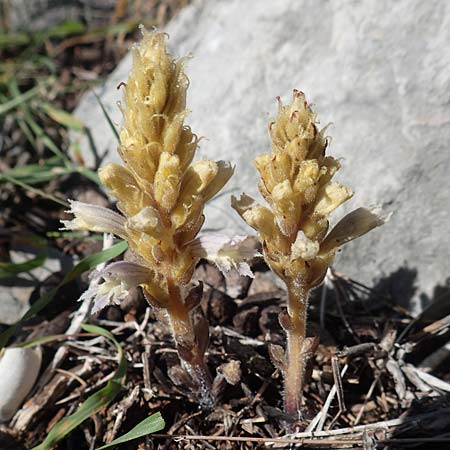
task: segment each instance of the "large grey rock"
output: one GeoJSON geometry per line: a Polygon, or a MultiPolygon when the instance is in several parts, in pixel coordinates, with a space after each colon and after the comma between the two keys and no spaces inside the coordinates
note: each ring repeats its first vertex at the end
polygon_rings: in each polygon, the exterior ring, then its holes
{"type": "MultiPolygon", "coordinates": [[[[346,207],[346,211],[361,205],[379,204],[395,214],[388,224],[346,247],[336,262],[336,268],[359,280],[367,282],[407,267],[398,273],[417,273],[416,307],[420,293],[430,296],[435,285],[442,284],[449,275],[450,214],[448,206],[450,187],[450,69],[450,3],[437,0],[361,1],[274,0],[270,2],[229,0],[211,0],[197,3],[185,9],[167,28],[173,53],[179,55],[193,53],[188,69],[191,80],[189,95],[190,123],[194,131],[208,138],[201,143],[200,156],[215,159],[229,159],[236,164],[236,173],[228,187],[233,192],[245,191],[255,196],[257,176],[252,160],[255,155],[270,150],[266,123],[276,112],[275,95],[289,101],[293,87],[302,90],[315,105],[321,124],[334,123],[328,132],[333,136],[332,155],[344,158],[339,180],[352,186],[357,193],[346,207]]],[[[116,142],[93,96],[87,95],[76,112],[90,128],[99,151],[110,149],[107,161],[117,161],[116,142]]],[[[207,208],[207,227],[229,231],[249,231],[229,207],[229,195],[223,195],[207,208]]],[[[115,103],[121,97],[115,86],[126,80],[131,60],[127,56],[100,91],[102,99],[115,121],[120,124],[120,115],[115,103]]],[[[398,292],[407,292],[406,279],[401,277],[395,287],[398,292]]],[[[88,161],[91,154],[86,140],[81,139],[83,154],[88,161]]]]}

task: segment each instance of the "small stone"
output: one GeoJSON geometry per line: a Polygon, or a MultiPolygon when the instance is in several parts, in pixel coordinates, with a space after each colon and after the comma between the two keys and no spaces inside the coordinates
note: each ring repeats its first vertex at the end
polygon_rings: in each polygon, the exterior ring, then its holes
{"type": "Polygon", "coordinates": [[[8,421],[14,414],[29,392],[32,388],[36,380],[40,370],[42,357],[40,347],[36,348],[6,348],[0,359],[0,422],[8,421]]]}

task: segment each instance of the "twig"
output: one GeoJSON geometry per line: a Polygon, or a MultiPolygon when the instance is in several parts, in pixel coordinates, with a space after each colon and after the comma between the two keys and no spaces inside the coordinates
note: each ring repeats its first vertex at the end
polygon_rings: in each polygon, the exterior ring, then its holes
{"type": "Polygon", "coordinates": [[[143,369],[144,391],[144,395],[149,398],[146,398],[147,402],[153,395],[151,384],[150,372],[149,361],[151,355],[150,354],[150,345],[148,344],[146,345],[145,346],[145,351],[141,354],[141,358],[143,369]]]}
{"type": "Polygon", "coordinates": [[[150,315],[151,311],[150,307],[146,307],[145,314],[143,319],[140,325],[136,322],[132,322],[136,329],[135,333],[134,333],[129,337],[127,338],[127,342],[132,342],[139,336],[141,336],[145,338],[145,334],[144,331],[147,325],[150,318],[150,315]]]}
{"type": "MultiPolygon", "coordinates": [[[[323,406],[321,411],[319,412],[320,418],[317,426],[316,431],[322,431],[327,417],[328,410],[339,388],[342,389],[342,382],[341,378],[344,377],[348,369],[348,365],[345,365],[342,370],[340,374],[338,373],[339,376],[335,378],[335,383],[331,389],[327,398],[323,406]]],[[[344,411],[344,406],[340,404],[339,407],[339,414],[344,411]]]]}
{"type": "Polygon", "coordinates": [[[364,412],[366,406],[370,398],[371,397],[380,377],[382,372],[380,371],[375,377],[365,397],[364,403],[358,412],[358,414],[353,424],[353,425],[357,425],[361,419],[364,412]]]}
{"type": "Polygon", "coordinates": [[[290,444],[313,445],[320,446],[327,445],[348,445],[351,449],[354,445],[363,443],[362,439],[353,439],[349,440],[343,439],[342,440],[336,439],[322,439],[300,438],[295,439],[293,438],[273,438],[253,437],[231,436],[217,436],[195,435],[179,435],[157,434],[152,434],[152,437],[157,438],[163,438],[177,440],[186,440],[215,441],[238,442],[254,442],[260,444],[290,444]]]}
{"type": "MultiPolygon", "coordinates": [[[[363,434],[370,431],[376,431],[381,430],[388,431],[392,428],[415,423],[421,423],[425,420],[450,413],[450,407],[446,407],[431,412],[409,417],[401,417],[394,419],[363,425],[332,430],[313,432],[311,431],[298,433],[281,438],[263,438],[241,437],[219,436],[185,435],[152,434],[156,438],[163,438],[185,440],[224,441],[237,442],[254,442],[262,444],[282,444],[323,445],[355,445],[363,443],[363,434]],[[349,435],[347,439],[331,439],[331,437],[349,435]]],[[[426,438],[416,437],[418,438],[408,438],[407,442],[450,442],[450,437],[426,438]]],[[[378,443],[391,443],[405,441],[405,439],[380,439],[378,443]]]]}
{"type": "Polygon", "coordinates": [[[81,377],[74,373],[73,372],[61,369],[55,369],[55,371],[62,374],[74,379],[78,381],[83,388],[86,388],[87,386],[87,385],[86,381],[81,378],[81,377]]]}
{"type": "Polygon", "coordinates": [[[128,410],[134,403],[137,399],[139,395],[140,388],[139,386],[135,386],[130,395],[124,398],[117,406],[114,412],[116,413],[116,418],[112,430],[108,434],[105,439],[105,443],[110,443],[116,436],[120,428],[126,417],[126,414],[128,410]]]}
{"type": "Polygon", "coordinates": [[[235,418],[232,430],[231,431],[231,435],[235,432],[239,424],[244,413],[248,411],[257,401],[261,400],[262,396],[273,380],[273,375],[278,371],[276,370],[272,375],[270,379],[265,379],[263,383],[255,395],[250,402],[239,411],[235,418]]]}
{"type": "Polygon", "coordinates": [[[222,331],[222,333],[228,336],[238,338],[241,343],[245,345],[249,345],[258,346],[267,345],[267,342],[247,337],[235,331],[225,327],[221,326],[217,326],[212,329],[215,331],[222,331]]]}

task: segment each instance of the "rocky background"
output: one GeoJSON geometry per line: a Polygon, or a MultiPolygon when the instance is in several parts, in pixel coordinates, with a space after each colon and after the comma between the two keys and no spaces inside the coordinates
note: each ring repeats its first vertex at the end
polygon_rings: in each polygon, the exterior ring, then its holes
{"type": "MultiPolygon", "coordinates": [[[[197,1],[183,10],[166,28],[173,53],[178,55],[193,54],[188,66],[191,83],[188,106],[192,111],[189,122],[195,132],[205,137],[201,144],[202,156],[230,160],[236,165],[235,175],[229,184],[229,192],[214,200],[207,211],[207,227],[228,232],[251,233],[229,207],[229,194],[244,192],[257,196],[257,174],[252,162],[255,155],[269,150],[268,119],[276,114],[276,95],[288,102],[293,88],[301,89],[315,106],[322,127],[331,123],[328,133],[332,136],[331,154],[343,159],[340,181],[351,185],[357,194],[346,206],[347,210],[363,205],[379,205],[393,216],[388,224],[346,247],[336,262],[336,268],[351,277],[370,284],[379,280],[416,312],[431,300],[436,286],[445,286],[449,277],[450,219],[448,200],[450,189],[450,157],[447,149],[450,139],[450,54],[446,49],[450,40],[450,4],[442,1],[351,1],[275,0],[270,2],[229,0],[197,1]]],[[[80,104],[76,113],[90,127],[94,139],[100,149],[109,151],[104,162],[117,160],[116,141],[94,97],[90,93],[80,104]]],[[[126,80],[131,60],[128,55],[98,93],[117,124],[122,120],[115,103],[121,98],[115,86],[126,80]]],[[[89,161],[90,155],[86,138],[74,137],[81,145],[89,161]]]]}
{"type": "MultiPolygon", "coordinates": [[[[332,137],[331,154],[343,159],[338,181],[351,185],[356,195],[336,216],[360,206],[380,205],[386,213],[394,212],[390,222],[362,239],[348,245],[336,261],[335,269],[362,282],[383,288],[416,313],[449,287],[450,214],[447,207],[450,188],[450,158],[447,150],[450,134],[450,53],[446,49],[450,40],[450,4],[439,0],[351,1],[276,0],[269,2],[254,0],[199,0],[185,7],[165,26],[173,53],[177,55],[193,54],[188,66],[191,83],[188,106],[192,112],[188,120],[195,132],[203,137],[200,155],[208,158],[231,160],[237,167],[226,193],[212,201],[207,210],[207,228],[229,232],[252,233],[229,206],[231,194],[245,192],[257,197],[257,173],[253,165],[253,156],[270,150],[267,123],[276,113],[276,95],[288,102],[293,88],[301,89],[315,106],[321,126],[331,123],[327,133],[332,137]]],[[[4,0],[0,7],[11,29],[41,30],[65,20],[84,20],[96,26],[120,15],[120,9],[127,2],[106,0],[71,0],[67,2],[4,0]]],[[[77,107],[76,114],[88,128],[100,153],[107,152],[102,164],[117,160],[116,140],[93,94],[89,92],[77,107]]],[[[126,80],[131,61],[129,54],[97,92],[114,121],[120,127],[121,117],[116,104],[122,97],[116,86],[126,80]]],[[[72,135],[72,144],[81,148],[83,159],[91,166],[95,165],[90,142],[85,133],[72,135]]],[[[170,2],[150,1],[147,6],[162,15],[171,7],[170,2]]]]}

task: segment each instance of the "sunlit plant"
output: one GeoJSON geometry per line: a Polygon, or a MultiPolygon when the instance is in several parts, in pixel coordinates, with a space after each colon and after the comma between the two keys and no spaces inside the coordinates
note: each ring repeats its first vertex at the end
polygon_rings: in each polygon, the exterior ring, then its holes
{"type": "Polygon", "coordinates": [[[224,271],[235,270],[250,276],[250,269],[245,260],[256,254],[246,237],[229,238],[219,235],[197,236],[204,222],[203,207],[227,182],[234,172],[229,162],[202,160],[192,163],[199,139],[184,122],[188,113],[186,109],[186,93],[189,82],[184,72],[184,59],[174,60],[167,51],[165,34],[143,31],[143,41],[132,49],[133,65],[124,89],[124,101],[121,108],[125,122],[121,130],[119,152],[124,165],[110,164],[99,171],[101,181],[118,201],[119,213],[98,206],[72,201],[70,211],[76,218],[64,222],[65,228],[111,233],[127,241],[135,260],[112,263],[96,275],[84,297],[94,297],[94,311],[124,298],[131,287],[141,286],[149,305],[167,312],[180,358],[199,389],[200,401],[205,405],[212,404],[210,375],[205,362],[205,355],[209,336],[207,320],[201,317],[194,321],[193,310],[199,305],[202,295],[202,284],[192,285],[191,280],[197,262],[203,257],[211,259],[224,271]]]}
{"type": "Polygon", "coordinates": [[[337,160],[325,154],[328,143],[324,128],[319,131],[316,124],[316,116],[306,101],[303,93],[294,89],[293,102],[284,107],[279,99],[278,116],[269,126],[272,148],[272,152],[258,156],[255,160],[255,165],[261,176],[258,189],[270,207],[259,205],[250,197],[244,194],[238,199],[232,197],[232,206],[248,224],[256,230],[262,245],[265,260],[270,267],[286,284],[288,293],[287,312],[280,314],[280,322],[287,335],[287,347],[284,355],[279,347],[271,347],[272,357],[282,370],[284,378],[284,407],[287,414],[300,418],[305,366],[308,356],[311,352],[311,342],[306,337],[306,324],[309,291],[322,282],[341,245],[354,239],[385,222],[369,209],[360,208],[347,215],[329,232],[329,215],[354,194],[349,187],[330,181],[341,166],[337,160]]]}

